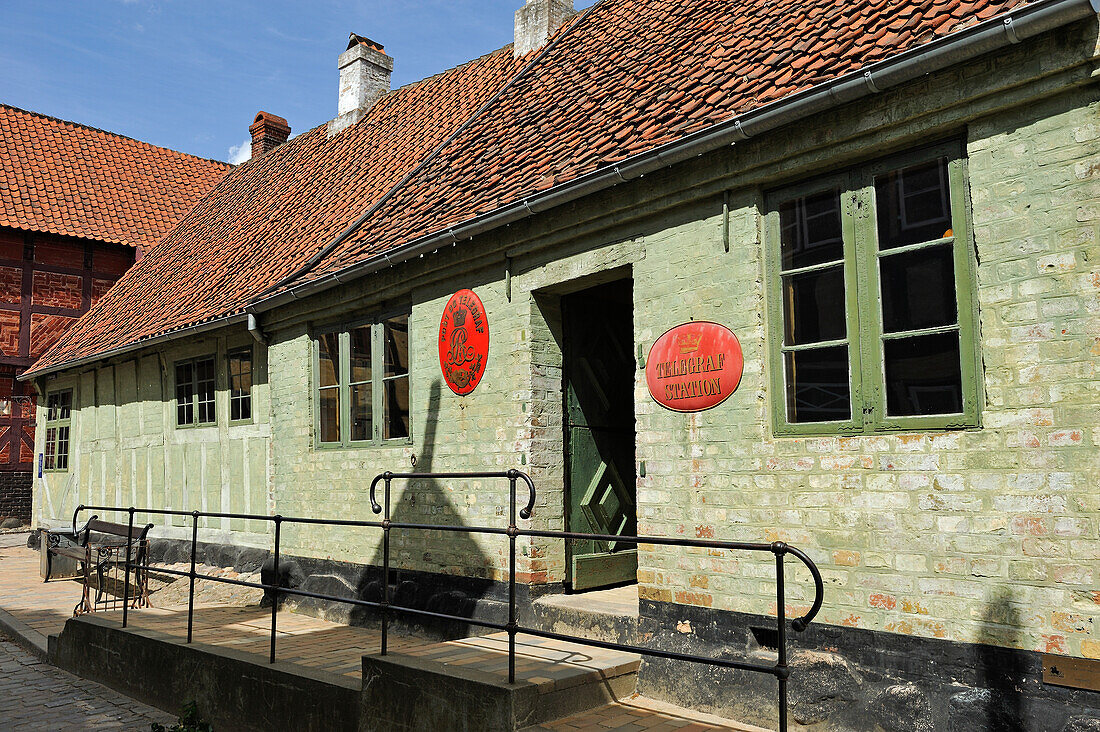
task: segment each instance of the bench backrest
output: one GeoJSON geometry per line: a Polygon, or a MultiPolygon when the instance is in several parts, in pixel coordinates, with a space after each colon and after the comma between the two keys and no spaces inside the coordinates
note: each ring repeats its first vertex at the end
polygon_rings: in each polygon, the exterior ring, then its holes
{"type": "Polygon", "coordinates": [[[134,534],[130,535],[128,525],[119,523],[106,521],[94,517],[87,523],[87,529],[92,532],[115,535],[121,537],[139,541],[143,541],[154,524],[150,523],[142,526],[135,525],[133,528],[134,534]]]}

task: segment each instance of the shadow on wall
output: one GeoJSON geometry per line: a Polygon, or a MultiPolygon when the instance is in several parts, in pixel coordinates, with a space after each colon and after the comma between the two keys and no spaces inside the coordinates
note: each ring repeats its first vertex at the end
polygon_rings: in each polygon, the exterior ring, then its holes
{"type": "Polygon", "coordinates": [[[1008,587],[999,587],[987,603],[983,614],[982,627],[977,639],[978,668],[981,672],[980,687],[951,698],[952,718],[956,721],[974,725],[974,728],[998,732],[1024,729],[1025,718],[1023,700],[1029,677],[1034,678],[1036,669],[1029,670],[1027,654],[1017,649],[1023,644],[1020,611],[1008,587]]]}
{"type": "MultiPolygon", "coordinates": [[[[478,615],[479,603],[491,590],[492,582],[489,578],[489,560],[470,533],[458,532],[430,532],[415,530],[392,529],[390,539],[390,602],[394,605],[471,618],[478,615]],[[410,564],[433,567],[432,572],[393,569],[410,564]]],[[[466,526],[456,512],[445,486],[437,480],[406,481],[403,492],[399,480],[392,487],[391,518],[394,522],[466,526]]],[[[414,471],[420,473],[433,473],[442,390],[440,379],[435,379],[430,386],[424,437],[414,471]]],[[[383,597],[381,575],[384,550],[380,541],[370,564],[375,571],[366,583],[360,585],[359,596],[372,601],[381,601],[383,597]]],[[[439,621],[428,627],[446,637],[463,637],[485,631],[467,623],[439,621]]],[[[391,615],[398,629],[424,630],[424,623],[413,614],[396,612],[391,615]]],[[[363,616],[377,617],[378,613],[370,608],[355,608],[351,621],[355,624],[363,616]]],[[[382,504],[384,487],[381,482],[378,487],[378,501],[382,504]]]]}
{"type": "MultiPolygon", "coordinates": [[[[482,617],[503,623],[507,611],[493,591],[500,592],[489,576],[489,559],[470,534],[461,532],[433,532],[391,529],[390,570],[388,580],[391,605],[471,618],[482,617]],[[408,569],[409,565],[431,568],[431,571],[408,569]]],[[[368,565],[303,558],[280,562],[281,583],[311,592],[378,602],[383,600],[383,546],[380,531],[372,530],[380,538],[368,565]]],[[[393,481],[390,519],[396,522],[466,526],[458,517],[445,486],[434,479],[407,482],[393,481]]],[[[381,622],[378,609],[302,598],[287,599],[287,606],[340,622],[373,627],[381,622]]],[[[447,639],[491,632],[469,623],[438,621],[407,613],[391,612],[391,627],[397,632],[420,632],[447,639]]],[[[432,473],[436,448],[438,416],[443,391],[438,379],[430,387],[423,442],[414,471],[432,473]]],[[[366,491],[375,475],[364,475],[361,481],[364,505],[369,501],[366,491]]],[[[384,484],[379,482],[376,499],[382,504],[384,484]]],[[[396,472],[407,468],[395,465],[390,468],[396,472]]],[[[381,514],[370,518],[381,521],[381,514]]]]}

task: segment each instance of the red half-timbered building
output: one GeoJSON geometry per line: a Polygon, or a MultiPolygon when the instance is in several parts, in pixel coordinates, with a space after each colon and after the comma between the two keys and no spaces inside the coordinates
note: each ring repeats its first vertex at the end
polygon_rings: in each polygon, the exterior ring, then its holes
{"type": "Polygon", "coordinates": [[[9,518],[29,519],[33,484],[35,398],[32,386],[14,378],[46,351],[72,323],[88,310],[141,255],[184,217],[196,202],[221,180],[230,165],[173,151],[108,132],[0,104],[0,522],[9,518]]]}

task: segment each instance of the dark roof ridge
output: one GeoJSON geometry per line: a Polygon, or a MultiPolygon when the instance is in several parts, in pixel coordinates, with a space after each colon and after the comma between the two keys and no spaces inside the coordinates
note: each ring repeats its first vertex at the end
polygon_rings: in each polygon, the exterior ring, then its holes
{"type": "Polygon", "coordinates": [[[231,163],[178,150],[142,140],[126,135],[72,120],[68,120],[1,102],[0,107],[4,107],[14,111],[34,116],[43,119],[85,129],[91,131],[134,142],[149,147],[165,151],[174,154],[214,163],[228,167],[234,167],[231,163]]]}

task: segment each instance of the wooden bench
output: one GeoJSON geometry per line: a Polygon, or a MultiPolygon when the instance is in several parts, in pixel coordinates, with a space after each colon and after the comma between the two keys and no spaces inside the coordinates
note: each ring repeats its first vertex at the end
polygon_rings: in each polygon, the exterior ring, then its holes
{"type": "Polygon", "coordinates": [[[132,608],[148,606],[148,568],[149,550],[148,533],[154,525],[134,526],[132,536],[128,525],[101,520],[93,515],[84,526],[67,531],[43,531],[43,539],[47,556],[47,570],[45,580],[49,582],[53,556],[64,556],[80,563],[83,587],[81,600],[74,608],[74,616],[87,612],[95,612],[96,606],[119,602],[117,598],[104,600],[107,591],[105,585],[112,569],[124,572],[128,555],[132,575],[129,580],[132,608]],[[96,590],[95,599],[91,598],[91,588],[94,580],[96,590]]]}

